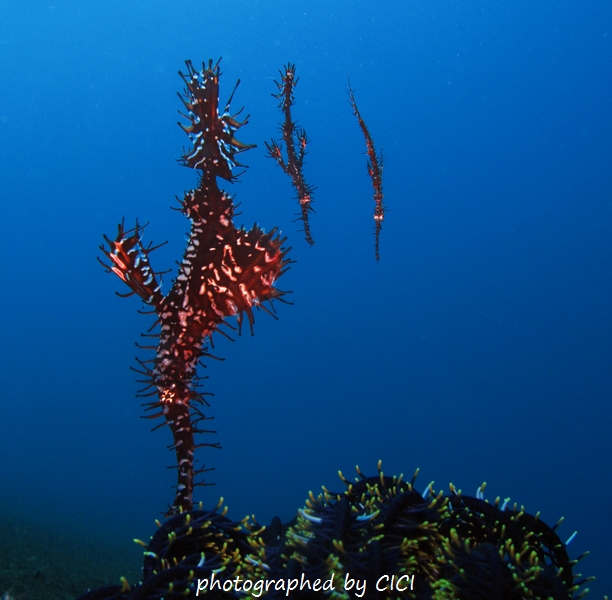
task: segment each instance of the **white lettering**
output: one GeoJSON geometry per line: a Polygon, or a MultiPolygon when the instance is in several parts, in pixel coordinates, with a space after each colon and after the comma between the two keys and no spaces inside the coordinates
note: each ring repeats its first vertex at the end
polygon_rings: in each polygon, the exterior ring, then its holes
{"type": "Polygon", "coordinates": [[[384,583],[384,587],[380,587],[381,582],[386,579],[387,583],[389,579],[389,575],[384,575],[377,580],[376,585],[376,590],[379,591],[386,591],[388,587],[388,583],[385,584],[384,583]]]}

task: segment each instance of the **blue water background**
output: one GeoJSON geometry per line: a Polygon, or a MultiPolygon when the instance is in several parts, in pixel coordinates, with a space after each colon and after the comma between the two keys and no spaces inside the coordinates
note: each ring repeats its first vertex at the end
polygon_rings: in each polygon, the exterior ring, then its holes
{"type": "Polygon", "coordinates": [[[592,597],[611,592],[612,476],[612,311],[612,4],[608,1],[336,1],[84,2],[51,0],[0,3],[0,189],[2,224],[0,503],[4,514],[25,514],[39,523],[56,523],[82,537],[131,546],[133,536],[146,539],[173,496],[169,430],[151,432],[134,392],[134,344],[152,319],[136,314],[141,302],[114,296],[125,289],[95,261],[103,233],[113,237],[119,220],[150,222],[146,240],[170,243],[152,256],[155,269],[174,268],[184,249],[188,221],[168,207],[196,182],[196,175],[175,162],[188,140],[176,124],[183,61],[222,57],[222,101],[242,79],[233,104],[252,115],[239,139],[259,146],[242,157],[250,169],[232,189],[242,213],[236,223],[282,227],[297,262],[277,285],[292,292],[293,306],[278,305],[278,322],[259,311],[254,338],[245,333],[234,344],[217,335],[214,350],[225,362],[207,361],[214,425],[224,449],[198,451],[217,486],[197,491],[207,506],[223,495],[233,517],[291,518],[310,490],[342,488],[336,470],[350,477],[356,464],[371,475],[379,458],[387,474],[420,470],[421,490],[433,479],[438,490],[452,482],[470,495],[485,480],[487,498],[510,497],[551,524],[564,515],[561,538],[579,530],[571,553],[592,552],[579,571],[597,575],[592,597]],[[308,247],[294,219],[298,208],[287,178],[265,154],[264,141],[279,134],[274,80],[286,62],[296,63],[299,77],[294,115],[312,139],[304,175],[316,188],[312,225],[316,246],[308,247]],[[381,262],[374,261],[373,204],[362,136],[347,100],[345,75],[349,74],[361,112],[383,153],[386,216],[381,237],[381,262]]]}

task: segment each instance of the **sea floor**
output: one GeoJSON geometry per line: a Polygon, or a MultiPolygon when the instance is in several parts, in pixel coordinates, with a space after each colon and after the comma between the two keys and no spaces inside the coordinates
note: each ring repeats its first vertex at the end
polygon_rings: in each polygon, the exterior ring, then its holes
{"type": "Polygon", "coordinates": [[[23,517],[12,519],[3,514],[0,518],[0,598],[15,600],[73,600],[91,589],[120,583],[120,577],[124,575],[130,583],[139,582],[142,551],[128,539],[118,545],[111,542],[95,542],[67,532],[30,524],[23,517]]]}

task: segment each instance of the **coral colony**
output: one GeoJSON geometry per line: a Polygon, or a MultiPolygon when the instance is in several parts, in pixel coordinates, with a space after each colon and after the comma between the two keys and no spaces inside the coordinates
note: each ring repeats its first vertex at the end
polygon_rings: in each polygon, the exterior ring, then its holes
{"type": "MultiPolygon", "coordinates": [[[[213,598],[347,598],[468,599],[581,598],[589,579],[573,573],[580,558],[570,560],[567,549],[573,535],[564,544],[557,534],[558,523],[552,528],[517,504],[498,498],[490,502],[484,498],[484,483],[471,498],[451,485],[447,493],[435,491],[431,483],[420,492],[415,488],[418,469],[410,479],[385,475],[379,462],[377,475],[365,476],[359,469],[353,482],[340,475],[344,489],[311,494],[289,524],[275,518],[266,528],[251,518],[231,521],[221,499],[210,511],[192,502],[196,476],[207,469],[194,467],[195,448],[218,443],[194,444],[194,435],[207,434],[204,393],[200,391],[197,375],[198,362],[207,357],[205,342],[231,317],[253,329],[253,311],[284,297],[275,284],[291,262],[275,229],[266,233],[256,225],[248,231],[233,225],[234,205],[231,196],[218,188],[218,178],[234,182],[238,154],[252,147],[237,140],[234,134],[247,123],[230,114],[230,101],[219,111],[219,63],[207,62],[199,72],[188,60],[186,74],[180,73],[187,88],[182,98],[187,124],[182,126],[194,146],[180,159],[183,165],[200,171],[199,186],[185,194],[179,207],[192,223],[185,253],[170,291],[164,296],[149,259],[154,247],[142,245],[143,227],[137,223],[130,231],[121,222],[116,238],[103,247],[107,267],[153,310],[158,328],[155,357],[139,364],[145,387],[141,393],[156,396],[146,407],[170,427],[178,472],[176,494],[168,514],[148,542],[137,541],[145,548],[141,582],[131,586],[124,578],[120,584],[88,592],[79,600],[175,599],[194,596],[213,598]]],[[[313,244],[308,218],[313,188],[305,183],[302,171],[307,142],[305,131],[296,128],[290,113],[296,83],[295,66],[288,64],[277,83],[279,104],[285,118],[281,128],[287,159],[283,159],[279,142],[266,143],[269,154],[290,177],[298,195],[306,241],[313,244]]],[[[375,244],[377,260],[380,228],[384,215],[381,165],[349,84],[349,101],[365,138],[375,202],[375,244]]]]}

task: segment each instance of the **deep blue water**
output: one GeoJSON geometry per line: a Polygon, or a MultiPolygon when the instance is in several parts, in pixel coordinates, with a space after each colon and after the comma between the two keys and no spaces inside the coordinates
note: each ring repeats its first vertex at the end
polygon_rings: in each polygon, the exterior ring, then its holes
{"type": "Polygon", "coordinates": [[[45,522],[68,523],[83,537],[147,538],[173,496],[169,430],[151,432],[134,392],[134,343],[152,320],[136,313],[141,303],[113,295],[124,288],[95,262],[103,232],[114,237],[117,222],[151,221],[146,239],[170,243],[152,256],[156,269],[172,268],[182,254],[188,221],[168,208],[197,178],[176,162],[188,140],[176,125],[183,61],[222,57],[222,100],[242,78],[232,106],[252,115],[239,139],[259,146],[241,157],[250,168],[231,189],[242,212],[236,222],[283,228],[297,262],[278,285],[292,291],[293,306],[278,306],[279,321],[258,312],[255,336],[243,335],[233,344],[218,336],[215,350],[226,362],[209,362],[207,389],[215,394],[210,409],[223,449],[199,451],[216,484],[197,495],[210,506],[223,494],[233,517],[291,518],[311,488],[341,488],[335,471],[351,474],[355,464],[372,474],[381,458],[386,473],[421,471],[421,488],[434,479],[438,489],[452,482],[471,495],[486,480],[488,498],[509,496],[550,523],[565,515],[561,538],[579,530],[571,552],[592,551],[579,570],[596,576],[591,598],[611,593],[612,477],[612,309],[612,4],[607,0],[476,1],[186,2],[1,2],[0,7],[0,183],[2,226],[2,418],[0,422],[0,504],[5,512],[24,511],[45,522]],[[304,174],[316,188],[312,225],[316,246],[308,248],[294,220],[298,207],[286,176],[265,155],[264,141],[279,134],[274,80],[285,63],[295,63],[300,77],[293,114],[312,139],[304,174]],[[362,137],[345,95],[348,73],[362,114],[384,155],[386,218],[381,236],[381,262],[374,261],[373,206],[362,137]]]}

